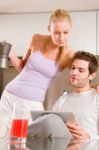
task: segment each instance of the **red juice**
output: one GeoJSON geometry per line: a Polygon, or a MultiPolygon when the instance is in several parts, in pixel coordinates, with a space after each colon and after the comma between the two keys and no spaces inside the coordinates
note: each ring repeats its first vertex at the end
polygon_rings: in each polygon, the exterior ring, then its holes
{"type": "Polygon", "coordinates": [[[11,131],[10,132],[10,136],[14,137],[18,137],[25,138],[27,136],[28,124],[28,120],[26,119],[13,119],[12,124],[11,131]]]}

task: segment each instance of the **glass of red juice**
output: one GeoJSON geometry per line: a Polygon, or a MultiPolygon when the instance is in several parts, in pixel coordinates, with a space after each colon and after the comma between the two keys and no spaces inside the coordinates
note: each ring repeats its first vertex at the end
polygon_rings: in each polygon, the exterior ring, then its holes
{"type": "Polygon", "coordinates": [[[11,143],[19,143],[17,144],[21,143],[25,143],[26,141],[27,134],[28,128],[28,123],[29,109],[28,104],[15,104],[14,107],[13,113],[11,126],[10,130],[10,134],[9,141],[11,143]]]}

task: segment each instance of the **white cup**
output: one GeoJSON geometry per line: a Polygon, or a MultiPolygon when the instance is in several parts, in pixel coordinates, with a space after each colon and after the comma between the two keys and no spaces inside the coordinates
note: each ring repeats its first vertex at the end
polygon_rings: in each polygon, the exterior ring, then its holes
{"type": "Polygon", "coordinates": [[[7,136],[8,123],[9,119],[7,114],[1,113],[0,114],[0,138],[2,138],[6,136],[7,136]]]}

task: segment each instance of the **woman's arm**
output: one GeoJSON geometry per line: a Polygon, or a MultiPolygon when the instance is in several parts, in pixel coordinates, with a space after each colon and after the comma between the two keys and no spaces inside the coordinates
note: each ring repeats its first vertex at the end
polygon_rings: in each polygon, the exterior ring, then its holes
{"type": "Polygon", "coordinates": [[[30,56],[32,50],[32,53],[34,49],[33,49],[35,45],[35,41],[36,35],[33,35],[32,39],[30,43],[30,45],[28,49],[25,53],[23,57],[21,58],[23,59],[18,58],[18,57],[15,52],[11,49],[10,54],[9,52],[9,57],[11,61],[11,62],[16,69],[17,70],[20,72],[23,68],[28,59],[29,55],[30,56]]]}
{"type": "Polygon", "coordinates": [[[26,54],[22,59],[18,58],[18,57],[14,51],[12,49],[9,54],[9,59],[10,57],[11,62],[16,69],[17,70],[20,72],[23,68],[30,54],[30,50],[28,50],[26,54]]]}
{"type": "Polygon", "coordinates": [[[39,49],[39,47],[40,47],[43,36],[39,34],[34,34],[32,37],[29,47],[25,53],[22,59],[18,58],[18,57],[14,51],[12,50],[10,51],[9,56],[10,59],[14,67],[19,71],[21,71],[26,63],[28,59],[29,55],[30,57],[31,52],[35,51],[35,49],[39,49]]]}

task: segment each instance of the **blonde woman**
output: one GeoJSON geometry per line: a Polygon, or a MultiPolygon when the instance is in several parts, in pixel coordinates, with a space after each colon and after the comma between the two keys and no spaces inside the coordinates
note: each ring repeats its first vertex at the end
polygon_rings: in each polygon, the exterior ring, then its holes
{"type": "Polygon", "coordinates": [[[33,35],[30,45],[28,49],[22,59],[22,60],[17,57],[15,53],[11,50],[9,54],[9,57],[12,63],[17,70],[20,71],[19,75],[8,84],[5,89],[2,95],[1,100],[1,105],[2,109],[9,112],[9,110],[12,111],[14,103],[19,103],[28,102],[34,110],[44,110],[43,105],[43,103],[46,91],[50,83],[54,80],[58,73],[64,69],[66,67],[70,67],[74,53],[69,47],[67,43],[68,43],[68,39],[71,28],[71,18],[69,14],[66,10],[62,9],[58,9],[54,11],[53,11],[50,17],[49,23],[48,27],[49,35],[45,35],[37,34],[33,35]]]}

